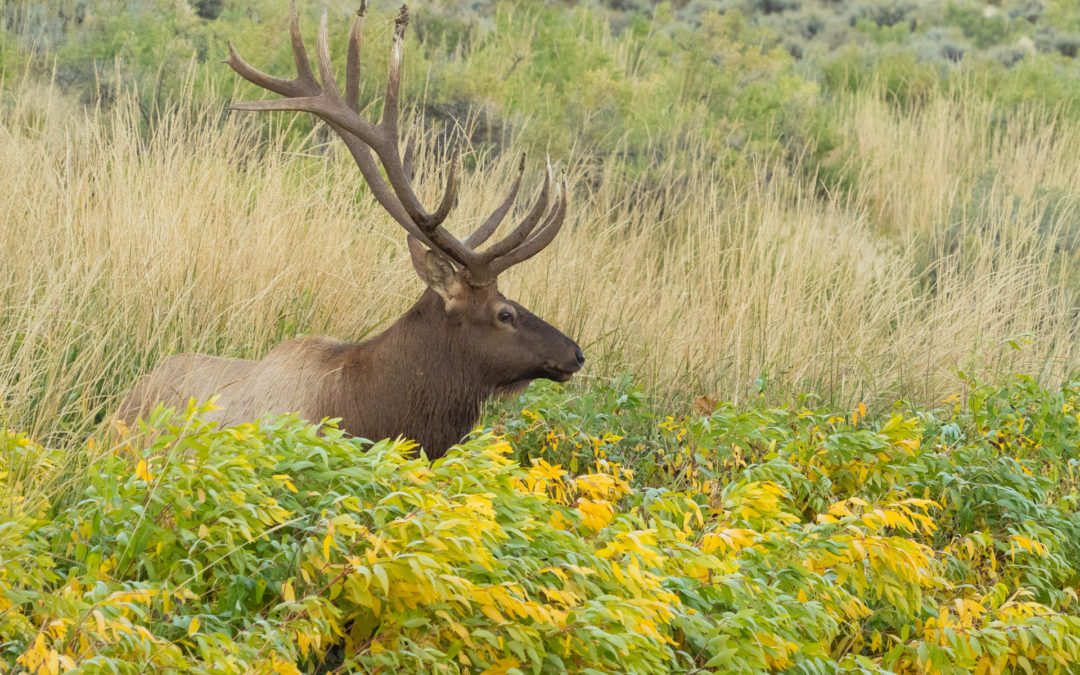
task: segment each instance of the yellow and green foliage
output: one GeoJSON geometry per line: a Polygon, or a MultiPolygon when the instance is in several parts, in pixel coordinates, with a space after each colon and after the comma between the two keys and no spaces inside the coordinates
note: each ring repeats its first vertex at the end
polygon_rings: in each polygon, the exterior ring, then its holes
{"type": "Polygon", "coordinates": [[[0,439],[5,510],[0,528],[0,657],[7,668],[27,672],[311,672],[320,667],[366,672],[591,673],[729,672],[1069,672],[1080,657],[1080,614],[1075,591],[1080,569],[1080,523],[1076,511],[1080,386],[1047,392],[1025,379],[999,390],[975,386],[938,410],[826,411],[804,407],[740,410],[723,403],[709,414],[655,421],[626,381],[573,396],[555,386],[535,386],[522,399],[521,416],[495,415],[493,426],[434,464],[415,456],[410,443],[346,438],[331,425],[309,426],[293,418],[220,430],[199,420],[203,408],[158,414],[152,444],[130,432],[110,447],[99,438],[77,476],[62,477],[65,458],[11,431],[0,439]]]}

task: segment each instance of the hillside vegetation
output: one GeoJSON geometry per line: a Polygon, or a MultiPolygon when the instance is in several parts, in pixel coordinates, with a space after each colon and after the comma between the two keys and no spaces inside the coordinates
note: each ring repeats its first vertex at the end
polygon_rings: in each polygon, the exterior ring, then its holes
{"type": "MultiPolygon", "coordinates": [[[[110,418],[133,383],[166,355],[187,350],[257,359],[282,340],[307,333],[359,339],[381,330],[420,295],[400,227],[378,207],[340,143],[305,116],[226,113],[227,102],[260,97],[220,63],[230,39],[253,65],[290,75],[286,2],[19,0],[0,6],[0,493],[0,667],[16,672],[478,672],[1072,672],[1080,660],[1078,456],[1080,428],[1080,10],[1069,2],[775,0],[413,3],[405,82],[421,142],[417,192],[433,201],[451,148],[463,148],[466,172],[450,229],[463,233],[496,207],[525,150],[532,196],[545,154],[566,171],[573,191],[565,229],[546,252],[500,279],[500,289],[575,338],[589,357],[585,371],[565,387],[536,382],[522,397],[493,404],[471,440],[434,465],[415,457],[408,441],[369,443],[291,418],[219,431],[198,421],[200,408],[160,413],[152,428],[117,429],[110,418]]],[[[366,27],[362,97],[378,115],[394,5],[374,1],[366,27]]],[[[298,8],[309,38],[325,6],[339,65],[353,4],[335,1],[298,8]]]]}

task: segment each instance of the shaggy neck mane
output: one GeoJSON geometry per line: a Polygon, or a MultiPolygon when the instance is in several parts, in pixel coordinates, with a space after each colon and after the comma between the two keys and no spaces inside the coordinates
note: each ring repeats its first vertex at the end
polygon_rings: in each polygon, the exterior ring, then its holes
{"type": "Polygon", "coordinates": [[[369,439],[394,438],[400,435],[412,437],[424,447],[429,459],[439,457],[471,430],[485,401],[494,392],[494,386],[481,380],[474,366],[466,360],[466,346],[457,344],[449,327],[441,298],[429,289],[409,310],[383,333],[363,342],[340,346],[341,365],[337,391],[329,394],[325,402],[339,408],[344,428],[364,429],[369,439]]]}

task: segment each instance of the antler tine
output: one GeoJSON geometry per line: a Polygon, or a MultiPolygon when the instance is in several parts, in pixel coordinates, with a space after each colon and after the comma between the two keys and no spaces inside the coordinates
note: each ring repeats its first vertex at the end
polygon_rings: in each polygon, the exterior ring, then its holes
{"type": "MultiPolygon", "coordinates": [[[[456,193],[456,181],[452,171],[448,176],[446,191],[436,212],[431,214],[424,209],[412,188],[398,151],[398,129],[399,97],[405,30],[409,19],[407,5],[402,5],[395,23],[395,33],[392,47],[382,113],[377,129],[380,138],[371,145],[382,162],[390,183],[402,204],[417,225],[424,231],[430,234],[445,220],[456,193]]],[[[455,248],[467,256],[468,249],[460,245],[455,248]]]]}
{"type": "Polygon", "coordinates": [[[245,61],[230,41],[227,45],[231,55],[224,62],[243,78],[256,85],[284,96],[294,97],[319,95],[321,91],[319,84],[311,70],[301,36],[294,1],[291,5],[290,30],[294,58],[297,68],[297,76],[291,80],[275,77],[258,70],[245,61]]]}
{"type": "Polygon", "coordinates": [[[548,163],[543,187],[539,197],[531,210],[520,224],[504,238],[496,242],[483,252],[484,259],[489,262],[496,260],[501,256],[509,253],[524,242],[533,231],[543,215],[547,205],[553,177],[550,163],[548,163]]]}
{"type": "Polygon", "coordinates": [[[497,209],[487,218],[483,224],[463,241],[464,245],[474,250],[488,239],[497,229],[511,208],[516,199],[523,175],[525,166],[525,153],[521,157],[516,177],[507,196],[497,209]]]}
{"type": "Polygon", "coordinates": [[[550,244],[563,225],[567,208],[567,196],[568,190],[564,179],[559,181],[557,186],[558,194],[555,205],[544,222],[533,234],[528,240],[507,254],[492,261],[489,265],[489,274],[496,276],[503,271],[534,256],[550,244]]]}
{"type": "Polygon", "coordinates": [[[403,4],[395,21],[394,37],[388,71],[387,85],[384,98],[384,105],[379,125],[389,132],[394,132],[392,138],[396,140],[398,108],[402,63],[403,59],[405,31],[409,20],[407,6],[403,4]]]}
{"type": "Polygon", "coordinates": [[[317,58],[324,95],[333,100],[341,101],[341,97],[333,71],[328,41],[328,14],[325,9],[320,19],[317,37],[317,58]]]}
{"type": "Polygon", "coordinates": [[[292,2],[290,26],[291,40],[298,73],[297,77],[290,81],[268,75],[252,67],[244,61],[235,48],[230,45],[230,58],[225,62],[244,78],[257,85],[283,95],[285,99],[266,101],[234,103],[229,109],[248,111],[297,111],[313,113],[335,128],[339,135],[344,131],[355,135],[365,144],[373,148],[382,157],[380,150],[382,135],[377,127],[366,121],[343,101],[334,79],[329,53],[327,33],[327,16],[324,11],[320,24],[317,49],[320,73],[324,82],[320,84],[311,69],[306,53],[295,8],[292,2]]]}
{"type": "Polygon", "coordinates": [[[407,141],[403,162],[403,168],[407,179],[411,182],[415,175],[415,168],[414,164],[416,143],[416,135],[410,134],[407,141]]]}
{"type": "Polygon", "coordinates": [[[453,205],[456,195],[458,187],[458,178],[457,174],[459,163],[459,151],[455,149],[451,159],[447,175],[446,186],[442,200],[436,211],[432,216],[433,221],[437,225],[445,220],[449,213],[453,205]]]}
{"type": "Polygon", "coordinates": [[[317,87],[318,83],[310,66],[300,29],[295,0],[290,0],[290,38],[294,56],[294,60],[297,70],[297,79],[314,86],[313,88],[317,87]]]}
{"type": "MultiPolygon", "coordinates": [[[[320,90],[317,82],[306,82],[300,77],[289,80],[272,76],[253,67],[244,60],[231,42],[227,43],[230,55],[224,62],[246,80],[258,86],[282,95],[292,97],[318,95],[320,90]]],[[[230,109],[242,110],[243,103],[230,104],[230,109]]]]}
{"type": "Polygon", "coordinates": [[[350,32],[347,54],[346,73],[345,102],[355,112],[359,113],[359,59],[362,42],[362,31],[367,9],[365,0],[361,0],[361,4],[358,10],[350,32]]]}

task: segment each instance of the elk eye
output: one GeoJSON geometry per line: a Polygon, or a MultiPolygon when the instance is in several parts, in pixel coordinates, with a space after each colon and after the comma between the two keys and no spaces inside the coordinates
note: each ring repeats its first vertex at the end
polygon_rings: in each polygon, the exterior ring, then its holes
{"type": "Polygon", "coordinates": [[[498,314],[497,317],[499,321],[505,323],[509,323],[513,321],[514,316],[512,312],[506,309],[502,309],[498,314]]]}

